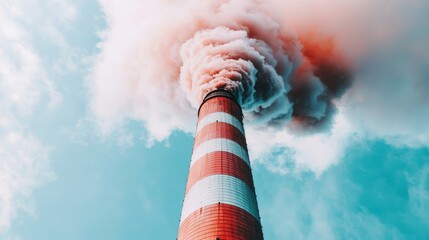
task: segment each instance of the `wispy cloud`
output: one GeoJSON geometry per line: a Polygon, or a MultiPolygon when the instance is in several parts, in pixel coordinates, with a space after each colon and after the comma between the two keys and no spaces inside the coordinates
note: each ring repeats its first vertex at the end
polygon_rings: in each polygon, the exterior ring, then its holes
{"type": "Polygon", "coordinates": [[[7,233],[14,219],[22,212],[36,217],[36,212],[32,202],[33,191],[45,183],[54,179],[55,175],[50,166],[49,149],[32,131],[29,127],[28,122],[41,109],[53,109],[62,103],[62,97],[50,76],[49,68],[45,66],[40,52],[36,49],[34,41],[43,33],[39,25],[53,16],[47,16],[44,7],[48,8],[60,18],[64,21],[70,21],[76,16],[76,10],[71,3],[64,1],[56,1],[46,4],[36,1],[1,1],[0,6],[0,150],[0,235],[11,238],[7,233]]]}
{"type": "Polygon", "coordinates": [[[35,216],[35,210],[32,204],[31,197],[34,189],[46,182],[54,179],[54,174],[50,168],[48,148],[41,143],[37,138],[27,131],[23,129],[16,120],[12,118],[5,120],[0,125],[1,130],[0,133],[0,232],[6,232],[19,212],[25,212],[31,216],[35,216]]]}
{"type": "Polygon", "coordinates": [[[293,239],[424,239],[428,237],[427,227],[429,223],[426,216],[429,204],[427,180],[429,176],[427,150],[413,150],[397,148],[393,148],[384,143],[365,142],[351,149],[349,158],[339,166],[333,167],[320,177],[308,173],[297,178],[289,176],[283,177],[277,177],[275,181],[260,182],[257,190],[265,195],[261,204],[262,222],[264,226],[270,226],[270,239],[283,239],[285,235],[293,239]]]}

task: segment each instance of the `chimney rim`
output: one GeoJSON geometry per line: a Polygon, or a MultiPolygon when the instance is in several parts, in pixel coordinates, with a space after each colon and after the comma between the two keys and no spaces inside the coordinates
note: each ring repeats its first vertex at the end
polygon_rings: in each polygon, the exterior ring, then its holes
{"type": "Polygon", "coordinates": [[[213,98],[220,97],[225,97],[230,99],[233,101],[241,108],[240,104],[238,103],[236,98],[234,95],[234,94],[227,90],[223,89],[216,89],[207,93],[203,100],[198,109],[198,116],[203,105],[209,100],[213,98]]]}

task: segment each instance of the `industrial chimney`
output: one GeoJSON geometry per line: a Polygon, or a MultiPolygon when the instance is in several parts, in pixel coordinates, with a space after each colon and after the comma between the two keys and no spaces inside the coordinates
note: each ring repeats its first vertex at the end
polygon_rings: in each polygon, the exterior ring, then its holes
{"type": "Polygon", "coordinates": [[[206,96],[200,107],[198,115],[198,122],[188,178],[183,205],[178,236],[178,240],[263,240],[262,230],[246,143],[242,119],[242,111],[233,94],[224,90],[215,90],[206,96]]]}

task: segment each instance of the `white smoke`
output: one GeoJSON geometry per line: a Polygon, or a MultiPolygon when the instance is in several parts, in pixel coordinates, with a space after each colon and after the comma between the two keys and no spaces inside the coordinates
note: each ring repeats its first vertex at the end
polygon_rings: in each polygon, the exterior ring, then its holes
{"type": "Polygon", "coordinates": [[[282,101],[282,114],[287,114],[290,110],[291,104],[283,95],[289,91],[288,80],[292,72],[294,64],[288,59],[288,55],[281,49],[282,43],[277,35],[279,49],[273,49],[262,40],[249,37],[246,30],[234,30],[224,27],[218,27],[197,32],[194,37],[184,43],[181,49],[181,56],[183,63],[181,70],[181,83],[193,107],[198,108],[206,94],[217,89],[227,89],[236,95],[238,101],[244,110],[251,111],[256,111],[261,107],[265,108],[271,106],[274,101],[282,101]],[[276,57],[284,61],[279,63],[276,57]],[[276,70],[281,68],[281,72],[276,70]]]}
{"type": "Polygon", "coordinates": [[[389,2],[364,0],[358,2],[331,0],[322,3],[314,0],[298,1],[253,1],[235,0],[213,1],[129,1],[125,3],[105,0],[101,2],[107,17],[108,28],[104,32],[90,84],[93,96],[92,107],[102,132],[108,135],[127,118],[143,121],[152,141],[166,139],[174,129],[193,133],[196,119],[196,108],[206,92],[220,87],[230,89],[238,98],[245,110],[245,118],[249,144],[254,158],[282,172],[288,171],[289,167],[281,167],[285,156],[299,169],[309,169],[320,173],[341,158],[349,138],[371,131],[371,137],[394,138],[397,145],[429,146],[427,125],[422,122],[429,115],[426,96],[413,93],[428,90],[428,83],[424,79],[428,55],[421,52],[423,44],[428,37],[428,30],[423,28],[429,4],[421,1],[405,2],[398,0],[389,2]],[[392,112],[404,110],[395,107],[407,108],[407,102],[416,107],[387,125],[392,112]],[[377,113],[387,113],[385,119],[368,112],[368,108],[377,113]],[[276,156],[269,154],[276,150],[288,149],[276,156]],[[405,88],[392,87],[401,82],[405,88]],[[419,135],[414,135],[416,128],[422,129],[419,135]],[[415,123],[412,127],[407,122],[411,120],[415,123]]]}

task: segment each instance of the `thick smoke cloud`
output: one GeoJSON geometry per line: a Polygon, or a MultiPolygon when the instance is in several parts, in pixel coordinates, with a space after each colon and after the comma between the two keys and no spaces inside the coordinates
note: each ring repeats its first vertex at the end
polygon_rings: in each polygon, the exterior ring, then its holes
{"type": "Polygon", "coordinates": [[[210,3],[208,11],[212,11],[211,16],[200,20],[201,27],[195,32],[193,37],[186,41],[180,48],[181,57],[183,64],[181,68],[180,81],[187,94],[189,100],[193,107],[197,108],[206,94],[213,90],[222,88],[229,90],[235,94],[246,113],[246,118],[253,123],[285,126],[292,118],[295,126],[300,126],[302,130],[306,130],[310,127],[319,127],[320,123],[329,121],[333,111],[332,99],[340,96],[349,85],[347,81],[348,72],[341,59],[339,54],[335,53],[335,47],[332,41],[311,38],[306,36],[302,36],[292,31],[278,19],[273,18],[272,13],[266,6],[255,1],[226,1],[210,3]],[[211,19],[223,19],[215,22],[211,19]]]}
{"type": "Polygon", "coordinates": [[[423,119],[429,115],[426,95],[420,94],[429,88],[424,78],[429,56],[423,46],[428,38],[424,17],[429,4],[420,1],[406,2],[395,0],[388,3],[381,1],[361,1],[357,2],[333,0],[321,3],[313,0],[301,1],[246,1],[242,0],[208,1],[134,1],[123,3],[101,0],[107,18],[108,28],[102,33],[101,52],[97,57],[90,84],[93,96],[92,108],[103,133],[110,133],[127,118],[143,121],[150,136],[149,141],[166,139],[174,130],[194,132],[196,108],[206,93],[217,88],[230,89],[237,97],[245,110],[245,120],[252,157],[266,163],[273,171],[288,172],[292,164],[294,169],[307,169],[320,172],[340,159],[351,138],[363,135],[386,139],[400,145],[429,146],[428,128],[423,126],[423,119]],[[293,164],[281,162],[285,155],[293,164]],[[424,129],[415,137],[417,126],[424,129]],[[416,124],[410,126],[406,123],[411,120],[416,124]],[[281,153],[276,156],[271,155],[272,151],[281,153]],[[405,116],[397,113],[407,110],[405,116]],[[413,109],[406,109],[412,103],[413,109]]]}
{"type": "Polygon", "coordinates": [[[233,30],[223,27],[216,28],[197,32],[195,36],[184,44],[181,49],[181,55],[184,63],[181,69],[181,82],[187,92],[188,98],[194,107],[197,108],[206,94],[217,89],[225,89],[234,93],[243,109],[249,111],[257,111],[261,108],[270,108],[273,102],[280,102],[283,107],[281,114],[287,114],[291,105],[284,95],[290,90],[288,81],[294,65],[283,50],[280,38],[278,42],[278,49],[273,49],[264,41],[257,38],[251,38],[246,30],[233,30]],[[281,62],[274,55],[278,55],[281,62]]]}

